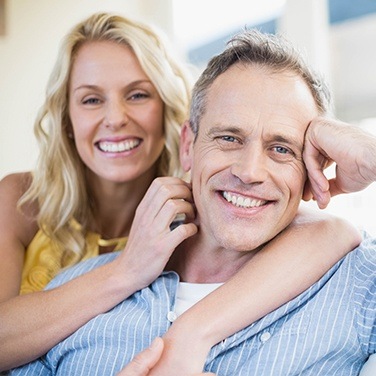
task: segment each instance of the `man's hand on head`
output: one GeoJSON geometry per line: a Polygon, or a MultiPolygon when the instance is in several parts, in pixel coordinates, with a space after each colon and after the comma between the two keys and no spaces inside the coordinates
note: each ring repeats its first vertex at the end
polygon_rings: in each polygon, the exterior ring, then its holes
{"type": "Polygon", "coordinates": [[[319,207],[323,209],[329,204],[330,198],[338,194],[356,192],[364,189],[376,180],[376,137],[370,134],[365,132],[359,128],[336,120],[328,119],[319,117],[313,120],[307,129],[303,157],[308,173],[308,177],[303,196],[303,199],[307,201],[312,198],[317,201],[319,207]],[[328,180],[324,174],[324,170],[334,162],[336,165],[334,178],[328,180]]]}

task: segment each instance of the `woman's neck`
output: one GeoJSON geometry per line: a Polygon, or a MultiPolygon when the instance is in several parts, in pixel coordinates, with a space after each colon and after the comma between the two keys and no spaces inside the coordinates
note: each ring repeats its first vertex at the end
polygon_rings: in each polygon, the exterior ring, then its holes
{"type": "Polygon", "coordinates": [[[154,178],[154,173],[152,174],[145,174],[138,179],[128,182],[120,183],[107,181],[93,177],[88,179],[91,189],[91,196],[93,208],[93,219],[90,225],[90,230],[99,233],[103,239],[107,239],[128,236],[135,214],[137,208],[154,178]]]}

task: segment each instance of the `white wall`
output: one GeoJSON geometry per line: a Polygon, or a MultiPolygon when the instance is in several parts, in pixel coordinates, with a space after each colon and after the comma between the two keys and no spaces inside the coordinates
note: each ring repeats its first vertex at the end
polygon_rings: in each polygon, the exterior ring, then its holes
{"type": "MultiPolygon", "coordinates": [[[[287,35],[304,53],[313,67],[324,74],[332,88],[334,94],[335,114],[338,118],[363,126],[366,130],[376,134],[376,119],[367,121],[363,120],[370,116],[376,116],[376,76],[372,62],[376,60],[376,50],[373,46],[376,38],[376,15],[372,15],[345,22],[329,27],[326,0],[286,0],[285,8],[279,23],[279,31],[287,35]]],[[[368,189],[354,194],[337,196],[332,199],[326,211],[348,219],[357,226],[371,233],[376,235],[376,222],[373,218],[374,214],[371,208],[376,207],[376,183],[373,183],[368,189]]],[[[328,177],[334,177],[334,169],[330,169],[327,173],[328,177]]],[[[317,207],[315,203],[310,201],[306,206],[317,207]]]]}
{"type": "Polygon", "coordinates": [[[370,117],[376,117],[376,76],[375,72],[376,50],[376,13],[332,26],[330,44],[332,67],[331,66],[333,89],[335,94],[336,108],[338,117],[344,120],[357,122],[362,119],[370,117]]]}
{"type": "Polygon", "coordinates": [[[0,178],[11,172],[28,170],[33,168],[38,151],[33,133],[33,123],[39,108],[43,101],[45,86],[57,54],[58,44],[65,33],[77,22],[97,11],[109,11],[133,17],[155,25],[163,30],[169,35],[172,31],[172,17],[171,0],[31,0],[6,0],[6,31],[5,36],[0,36],[0,178]]]}

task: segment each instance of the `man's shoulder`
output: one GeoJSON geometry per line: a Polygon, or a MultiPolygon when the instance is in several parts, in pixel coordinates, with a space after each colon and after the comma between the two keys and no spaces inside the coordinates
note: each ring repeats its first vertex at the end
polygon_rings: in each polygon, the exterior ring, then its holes
{"type": "Polygon", "coordinates": [[[117,258],[121,251],[103,254],[80,262],[77,264],[64,270],[60,273],[47,285],[46,289],[51,289],[61,285],[73,279],[90,271],[108,263],[112,261],[117,258]]]}
{"type": "Polygon", "coordinates": [[[361,262],[365,262],[371,264],[375,264],[376,262],[376,237],[369,234],[365,232],[363,232],[362,236],[362,240],[358,247],[357,247],[348,255],[350,256],[361,261],[361,262]]]}
{"type": "Polygon", "coordinates": [[[371,286],[375,284],[376,278],[376,237],[370,235],[366,233],[363,233],[362,241],[359,245],[342,260],[340,268],[346,270],[353,275],[355,281],[359,284],[363,286],[367,285],[371,286]]]}

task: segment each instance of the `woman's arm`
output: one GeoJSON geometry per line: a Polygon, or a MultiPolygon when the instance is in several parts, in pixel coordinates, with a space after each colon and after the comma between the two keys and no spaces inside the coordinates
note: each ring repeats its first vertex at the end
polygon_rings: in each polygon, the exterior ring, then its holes
{"type": "Polygon", "coordinates": [[[155,179],[137,210],[127,244],[124,250],[116,260],[89,272],[55,289],[18,296],[25,250],[38,229],[36,223],[15,210],[18,199],[27,187],[21,187],[25,177],[15,175],[3,179],[0,184],[0,266],[0,371],[15,367],[31,361],[47,352],[51,348],[97,315],[107,311],[136,291],[150,284],[162,271],[174,248],[186,238],[193,235],[198,229],[192,223],[180,226],[170,232],[170,225],[177,213],[184,213],[189,217],[193,216],[193,209],[190,203],[191,193],[189,185],[176,178],[155,179]]]}
{"type": "Polygon", "coordinates": [[[18,296],[19,293],[25,250],[39,229],[33,217],[37,209],[32,205],[25,209],[25,215],[16,209],[18,200],[27,189],[31,181],[31,174],[14,174],[6,177],[0,183],[0,324],[0,371],[22,364],[44,354],[49,349],[96,315],[111,308],[127,294],[132,293],[133,287],[128,282],[128,286],[113,275],[111,265],[107,265],[65,285],[58,289],[18,296]],[[120,292],[120,286],[125,287],[125,292],[120,292]]]}
{"type": "Polygon", "coordinates": [[[195,305],[178,318],[164,337],[165,347],[161,362],[155,367],[153,375],[166,375],[187,374],[201,371],[210,348],[217,343],[254,322],[298,295],[314,283],[334,264],[347,253],[358,245],[361,239],[358,231],[346,221],[315,211],[308,212],[302,210],[290,226],[267,245],[234,276],[222,286],[195,305]]]}

